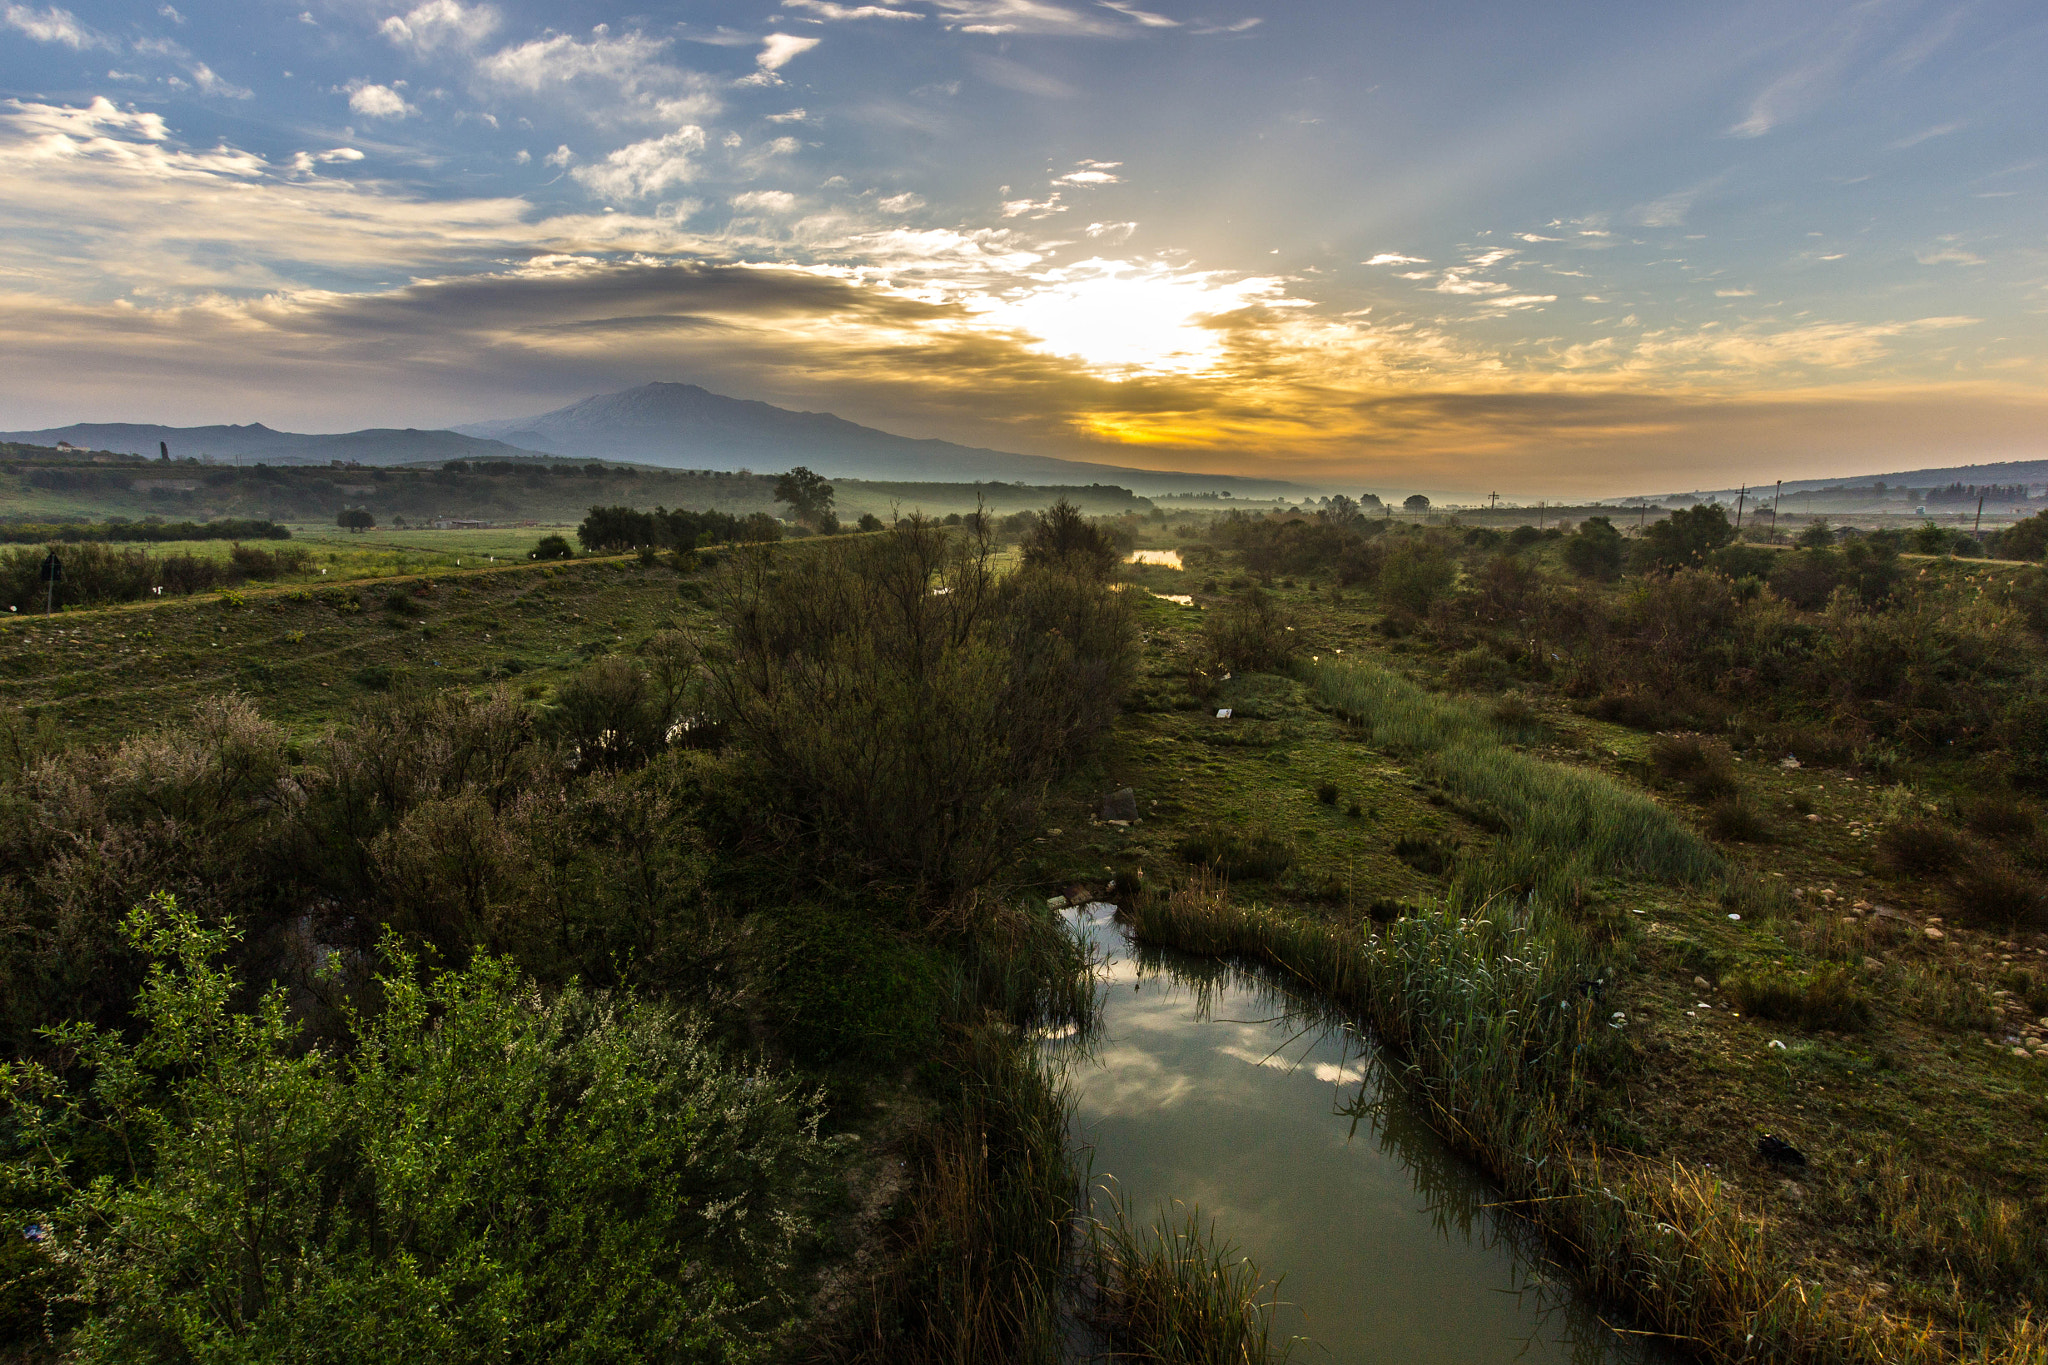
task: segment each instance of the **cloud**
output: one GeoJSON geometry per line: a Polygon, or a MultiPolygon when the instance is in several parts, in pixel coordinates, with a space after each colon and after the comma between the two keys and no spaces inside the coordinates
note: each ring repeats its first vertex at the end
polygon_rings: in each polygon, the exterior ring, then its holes
{"type": "Polygon", "coordinates": [[[1058,185],[1085,186],[1095,186],[1122,183],[1123,178],[1113,173],[1118,168],[1122,166],[1123,162],[1083,160],[1077,163],[1076,169],[1054,179],[1051,183],[1058,185]]]}
{"type": "Polygon", "coordinates": [[[1177,28],[1181,26],[1180,22],[1171,18],[1141,9],[1125,0],[1097,0],[1098,6],[1124,14],[1144,27],[1155,28],[1177,28]]]}
{"type": "Polygon", "coordinates": [[[419,111],[391,87],[375,84],[355,83],[350,87],[349,106],[351,110],[366,117],[382,119],[402,119],[419,111]]]}
{"type": "Polygon", "coordinates": [[[545,164],[560,167],[567,167],[575,158],[575,153],[566,145],[559,145],[555,150],[544,157],[545,164]]]}
{"type": "Polygon", "coordinates": [[[1981,265],[1986,263],[1983,257],[1950,245],[1915,252],[1915,259],[1922,265],[1952,264],[1961,265],[1981,265]]]}
{"type": "Polygon", "coordinates": [[[23,4],[7,4],[0,12],[0,21],[37,42],[60,44],[76,51],[92,49],[114,49],[116,43],[82,24],[71,11],[54,6],[39,10],[23,4]]]}
{"type": "Polygon", "coordinates": [[[157,12],[160,17],[166,18],[175,24],[183,26],[187,21],[186,17],[170,3],[159,4],[157,12]]]}
{"type": "Polygon", "coordinates": [[[1021,93],[1047,98],[1063,99],[1072,98],[1079,93],[1074,87],[1056,78],[1007,58],[977,53],[970,57],[969,66],[982,78],[992,84],[1021,93]]]}
{"type": "Polygon", "coordinates": [[[699,169],[693,158],[706,147],[704,130],[692,124],[657,138],[635,143],[609,153],[603,162],[577,167],[569,173],[575,180],[594,193],[615,201],[644,198],[696,179],[699,169]]]}
{"type": "Polygon", "coordinates": [[[731,201],[732,207],[739,212],[756,214],[787,215],[794,212],[797,206],[796,195],[785,191],[765,190],[744,192],[733,197],[731,201]]]}
{"type": "Polygon", "coordinates": [[[573,113],[599,123],[641,122],[673,125],[702,122],[718,111],[713,83],[703,75],[666,62],[670,39],[649,37],[637,31],[615,36],[606,25],[598,25],[587,40],[556,33],[506,47],[479,60],[476,69],[483,81],[505,90],[564,97],[573,113]]]}
{"type": "Polygon", "coordinates": [[[1892,150],[1902,150],[1917,146],[1928,141],[1954,133],[1966,126],[1962,121],[1955,121],[1934,126],[1889,144],[1892,150]]]}
{"type": "Polygon", "coordinates": [[[1727,288],[1725,289],[1718,289],[1714,292],[1716,297],[1725,298],[1752,297],[1758,292],[1753,288],[1727,288]]]}
{"type": "Polygon", "coordinates": [[[800,123],[809,121],[809,116],[804,108],[799,107],[780,114],[767,115],[765,121],[773,123],[800,123]]]}
{"type": "Polygon", "coordinates": [[[822,39],[786,34],[772,34],[763,40],[761,53],[757,57],[757,66],[766,71],[778,71],[794,58],[820,45],[822,39]]]}
{"type": "Polygon", "coordinates": [[[239,99],[253,98],[253,93],[250,89],[235,84],[220,77],[205,63],[194,62],[188,69],[201,93],[239,99]]]}
{"type": "Polygon", "coordinates": [[[1388,252],[1382,252],[1361,263],[1368,266],[1399,264],[1425,264],[1427,260],[1423,258],[1388,252]]]}
{"type": "Polygon", "coordinates": [[[932,0],[942,13],[945,26],[965,32],[995,35],[1020,35],[1085,37],[1126,37],[1135,31],[1130,25],[1107,20],[1089,13],[1037,0],[932,0]]]}
{"type": "Polygon", "coordinates": [[[394,15],[385,19],[378,29],[387,39],[418,54],[430,53],[444,46],[469,47],[481,42],[497,29],[501,21],[500,13],[490,4],[465,6],[457,0],[426,0],[402,17],[394,15]]]}
{"type": "Polygon", "coordinates": [[[1676,192],[1635,208],[1628,214],[1630,221],[1645,227],[1682,227],[1700,190],[1694,189],[1676,192]]]}
{"type": "Polygon", "coordinates": [[[1060,202],[1060,193],[1056,191],[1042,201],[1035,201],[1027,197],[1013,200],[1002,201],[1000,214],[1005,218],[1027,217],[1033,219],[1040,219],[1059,213],[1068,211],[1068,207],[1060,202]]]}
{"type": "Polygon", "coordinates": [[[1237,34],[1247,32],[1263,23],[1263,17],[1247,17],[1225,24],[1215,24],[1199,25],[1191,31],[1196,34],[1206,36],[1228,34],[1237,34]]]}
{"type": "Polygon", "coordinates": [[[317,153],[301,151],[294,154],[290,163],[292,171],[298,174],[311,174],[319,164],[360,162],[365,159],[365,154],[359,150],[347,147],[340,147],[317,153]]]}
{"type": "Polygon", "coordinates": [[[802,11],[824,20],[841,21],[868,19],[901,20],[920,20],[927,16],[917,11],[867,4],[850,6],[834,3],[829,0],[781,0],[783,7],[802,11]]]}
{"type": "Polygon", "coordinates": [[[927,201],[921,196],[912,192],[903,192],[877,201],[876,207],[884,212],[893,213],[905,213],[926,207],[927,201]]]}
{"type": "Polygon", "coordinates": [[[1100,222],[1088,224],[1083,230],[1084,234],[1092,239],[1097,239],[1108,245],[1120,244],[1128,240],[1137,227],[1138,223],[1131,221],[1122,222],[1100,222]]]}

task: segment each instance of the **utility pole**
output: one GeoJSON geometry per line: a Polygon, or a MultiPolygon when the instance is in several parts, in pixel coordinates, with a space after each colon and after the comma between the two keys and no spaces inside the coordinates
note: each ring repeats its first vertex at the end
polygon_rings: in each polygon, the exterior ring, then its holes
{"type": "Polygon", "coordinates": [[[54,589],[62,577],[62,565],[56,551],[52,549],[47,556],[42,566],[41,575],[46,584],[46,615],[54,614],[54,589]]]}
{"type": "Polygon", "coordinates": [[[1975,524],[1973,526],[1973,539],[1981,530],[1981,518],[1985,497],[1981,493],[1977,507],[1975,524]]]}
{"type": "Polygon", "coordinates": [[[1547,504],[1545,501],[1539,500],[1539,530],[1543,529],[1545,518],[1545,511],[1547,504]]]}
{"type": "Polygon", "coordinates": [[[1497,508],[1498,492],[1493,492],[1489,494],[1489,511],[1492,512],[1497,508]]]}
{"type": "Polygon", "coordinates": [[[1735,527],[1739,534],[1742,522],[1744,502],[1746,498],[1746,484],[1742,486],[1738,499],[1738,508],[1735,527]]]}
{"type": "Polygon", "coordinates": [[[1782,495],[1782,480],[1778,480],[1776,485],[1772,510],[1771,529],[1771,539],[1773,544],[1777,544],[1776,533],[1776,524],[1778,517],[1778,505],[1782,495]]]}

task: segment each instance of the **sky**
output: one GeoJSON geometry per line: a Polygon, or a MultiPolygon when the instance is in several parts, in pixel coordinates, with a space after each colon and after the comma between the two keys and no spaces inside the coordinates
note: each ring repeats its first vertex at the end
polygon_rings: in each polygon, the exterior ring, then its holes
{"type": "Polygon", "coordinates": [[[305,431],[450,424],[533,412],[659,379],[981,446],[1120,464],[1281,476],[1325,485],[1519,497],[1656,491],[2048,455],[2048,7],[2035,0],[1700,3],[1312,0],[775,0],[659,6],[448,0],[49,4],[0,0],[0,429],[90,421],[249,422],[305,431]]]}

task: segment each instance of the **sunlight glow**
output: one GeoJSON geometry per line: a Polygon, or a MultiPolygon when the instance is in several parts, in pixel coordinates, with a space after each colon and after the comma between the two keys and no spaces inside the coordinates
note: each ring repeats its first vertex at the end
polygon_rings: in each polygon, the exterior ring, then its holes
{"type": "Polygon", "coordinates": [[[1104,372],[1194,373],[1212,367],[1222,359],[1225,335],[1216,320],[1250,306],[1299,306],[1284,295],[1281,281],[1271,277],[1228,278],[1222,273],[1178,269],[1164,264],[1094,258],[1066,268],[1037,275],[1027,284],[999,296],[978,311],[978,322],[1026,334],[1035,340],[1034,350],[1073,358],[1104,372]]]}

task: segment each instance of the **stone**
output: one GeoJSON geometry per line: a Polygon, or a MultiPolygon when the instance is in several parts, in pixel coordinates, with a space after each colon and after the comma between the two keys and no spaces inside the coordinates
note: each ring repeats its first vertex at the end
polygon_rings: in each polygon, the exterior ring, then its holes
{"type": "Polygon", "coordinates": [[[1944,932],[1940,929],[1931,925],[1923,929],[1924,935],[1931,940],[1940,940],[1945,938],[1944,932]]]}
{"type": "Polygon", "coordinates": [[[1068,899],[1064,896],[1054,896],[1047,899],[1047,906],[1049,910],[1057,911],[1068,908],[1068,899]]]}
{"type": "Polygon", "coordinates": [[[1137,820],[1139,816],[1137,798],[1134,788],[1124,787],[1102,798],[1101,818],[1106,821],[1119,821],[1128,822],[1137,820]]]}
{"type": "Polygon", "coordinates": [[[1712,985],[1704,977],[1696,975],[1692,982],[1703,990],[1712,990],[1712,985]]]}

